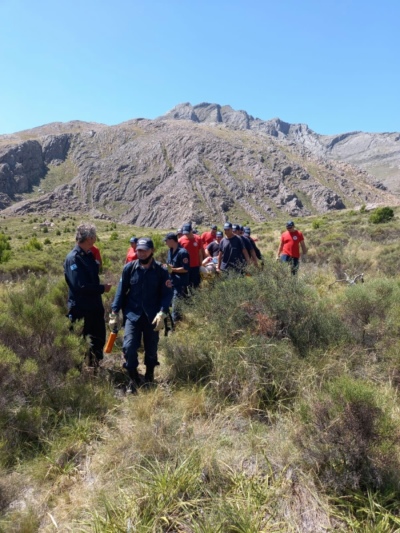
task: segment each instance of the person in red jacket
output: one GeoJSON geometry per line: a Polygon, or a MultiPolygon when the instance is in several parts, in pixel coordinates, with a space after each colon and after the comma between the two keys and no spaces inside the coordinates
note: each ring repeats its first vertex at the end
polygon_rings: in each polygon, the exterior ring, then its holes
{"type": "Polygon", "coordinates": [[[130,246],[127,251],[126,259],[125,263],[128,263],[137,259],[138,259],[138,257],[136,251],[137,241],[138,243],[138,238],[134,237],[133,236],[130,240],[130,246]]]}
{"type": "Polygon", "coordinates": [[[214,226],[211,226],[211,231],[205,232],[201,235],[202,242],[204,250],[206,249],[208,245],[215,241],[217,232],[217,228],[218,229],[216,225],[212,225],[214,226]]]}
{"type": "Polygon", "coordinates": [[[192,226],[188,223],[183,225],[182,230],[183,235],[178,241],[180,245],[188,251],[190,260],[189,271],[189,285],[195,288],[199,286],[201,281],[200,272],[200,266],[204,257],[203,256],[204,252],[203,251],[201,236],[193,234],[192,226]]]}
{"type": "Polygon", "coordinates": [[[307,254],[307,248],[304,241],[304,237],[302,233],[296,229],[293,221],[289,221],[286,225],[287,231],[281,234],[280,244],[278,249],[277,258],[284,262],[290,263],[292,275],[295,275],[299,267],[300,247],[303,255],[307,254]]]}

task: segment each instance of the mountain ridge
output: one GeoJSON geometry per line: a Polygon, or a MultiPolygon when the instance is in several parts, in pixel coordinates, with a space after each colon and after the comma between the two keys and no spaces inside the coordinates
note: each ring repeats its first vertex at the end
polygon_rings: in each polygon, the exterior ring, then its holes
{"type": "MultiPolygon", "coordinates": [[[[362,205],[367,203],[397,205],[399,198],[387,190],[385,185],[349,160],[348,139],[362,134],[361,141],[351,148],[361,160],[367,145],[379,152],[383,139],[354,132],[337,136],[319,136],[304,124],[290,124],[278,119],[263,121],[228,106],[204,103],[195,106],[180,104],[164,115],[155,119],[132,119],[114,126],[76,121],[49,124],[14,134],[0,137],[0,207],[4,215],[39,213],[55,215],[72,211],[144,226],[159,227],[175,227],[187,219],[202,224],[230,219],[262,222],[276,216],[302,216],[362,205]],[[339,144],[342,160],[330,156],[339,144]]],[[[397,161],[396,142],[390,137],[391,152],[382,159],[397,161]]]]}

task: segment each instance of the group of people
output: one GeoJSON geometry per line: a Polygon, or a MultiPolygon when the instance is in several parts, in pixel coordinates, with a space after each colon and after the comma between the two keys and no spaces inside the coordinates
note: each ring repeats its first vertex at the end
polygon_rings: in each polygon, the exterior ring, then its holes
{"type": "MultiPolygon", "coordinates": [[[[159,364],[157,353],[159,333],[172,305],[172,320],[180,320],[179,300],[188,296],[190,287],[196,289],[201,283],[202,275],[232,271],[243,274],[247,265],[257,266],[262,260],[261,252],[251,234],[251,228],[225,222],[224,234],[214,225],[200,236],[188,222],[175,232],[168,233],[164,239],[168,249],[166,265],[154,260],[154,242],[148,237],[132,237],[109,317],[109,326],[113,329],[118,328],[119,312],[122,311],[124,328],[123,351],[125,361],[123,365],[130,379],[129,389],[134,393],[140,386],[153,384],[155,367],[159,364]],[[138,350],[143,340],[145,370],[144,377],[138,371],[138,350]]],[[[111,284],[101,284],[99,276],[101,257],[95,255],[96,229],[94,225],[82,224],[77,228],[75,248],[67,255],[64,265],[64,272],[68,289],[68,315],[72,323],[83,319],[83,335],[89,339],[89,365],[96,367],[103,357],[103,350],[106,339],[104,311],[101,295],[111,289],[111,284]]],[[[303,255],[307,252],[302,233],[296,229],[291,220],[286,225],[287,230],[282,234],[278,251],[278,259],[291,264],[292,274],[297,272],[301,248],[303,255]]]]}

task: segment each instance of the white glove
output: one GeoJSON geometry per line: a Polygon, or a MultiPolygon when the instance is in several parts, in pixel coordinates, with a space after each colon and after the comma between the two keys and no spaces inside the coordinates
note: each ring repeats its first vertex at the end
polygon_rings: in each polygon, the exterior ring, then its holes
{"type": "Polygon", "coordinates": [[[108,323],[111,330],[118,328],[118,314],[111,312],[109,315],[109,323],[108,323]]]}
{"type": "Polygon", "coordinates": [[[167,316],[167,314],[161,311],[159,312],[158,312],[154,319],[152,323],[153,324],[155,325],[154,330],[155,331],[159,331],[163,328],[164,324],[164,320],[167,316]]]}

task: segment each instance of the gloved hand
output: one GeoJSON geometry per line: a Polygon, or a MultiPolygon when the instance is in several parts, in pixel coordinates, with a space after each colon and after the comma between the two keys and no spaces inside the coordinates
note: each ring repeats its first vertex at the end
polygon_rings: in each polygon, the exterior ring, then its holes
{"type": "Polygon", "coordinates": [[[167,316],[167,314],[161,311],[159,312],[158,312],[154,319],[152,323],[153,324],[155,325],[154,330],[155,331],[159,331],[163,328],[164,322],[164,320],[167,316]]]}
{"type": "Polygon", "coordinates": [[[167,264],[168,275],[169,274],[173,273],[172,272],[173,267],[171,265],[167,264]]]}
{"type": "Polygon", "coordinates": [[[109,315],[109,326],[111,330],[117,329],[118,327],[118,314],[111,312],[109,315]]]}

